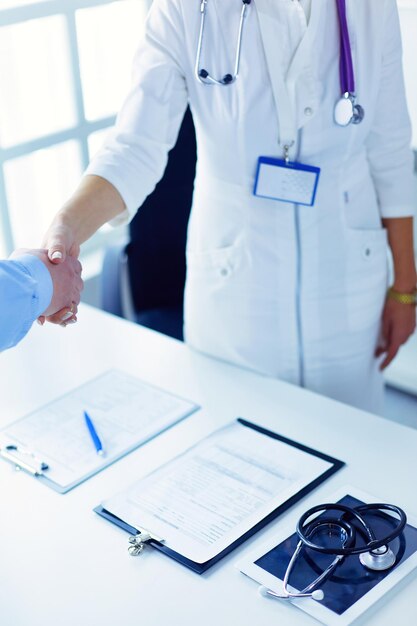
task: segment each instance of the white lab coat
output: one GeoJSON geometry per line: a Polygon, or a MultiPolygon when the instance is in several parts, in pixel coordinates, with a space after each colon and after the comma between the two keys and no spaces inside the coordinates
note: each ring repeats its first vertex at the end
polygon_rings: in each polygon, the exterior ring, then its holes
{"type": "MultiPolygon", "coordinates": [[[[195,79],[194,68],[200,17],[200,0],[154,0],[147,22],[146,35],[135,58],[133,88],[118,117],[116,130],[86,172],[104,177],[119,190],[132,216],[163,174],[168,150],[173,146],[188,100],[194,117],[198,146],[198,161],[193,204],[188,233],[185,308],[185,338],[190,345],[206,353],[274,377],[283,379],[369,410],[379,411],[383,384],[374,356],[387,284],[387,239],[380,218],[413,215],[410,125],[404,96],[399,25],[395,0],[347,0],[358,100],[367,113],[362,124],[341,129],[333,121],[334,104],[340,95],[338,26],[335,0],[313,0],[309,26],[293,58],[293,33],[288,21],[293,0],[254,0],[245,23],[239,79],[232,86],[203,86],[195,79]],[[258,156],[280,156],[280,93],[283,83],[292,95],[298,133],[290,154],[302,162],[322,167],[315,207],[298,206],[256,197],[252,193],[258,156]]],[[[209,0],[201,65],[217,78],[232,70],[241,4],[239,0],[209,0]]]]}

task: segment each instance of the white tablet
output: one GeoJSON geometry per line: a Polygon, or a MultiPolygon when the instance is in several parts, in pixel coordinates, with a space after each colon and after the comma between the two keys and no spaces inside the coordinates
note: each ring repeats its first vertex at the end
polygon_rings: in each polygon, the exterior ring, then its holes
{"type": "MultiPolygon", "coordinates": [[[[413,570],[417,567],[417,520],[406,510],[407,524],[399,538],[389,544],[396,557],[396,562],[390,570],[376,572],[365,568],[361,564],[357,555],[347,556],[330,577],[320,587],[324,593],[324,600],[318,601],[309,598],[287,599],[265,599],[265,601],[282,602],[289,602],[328,626],[347,626],[360,616],[413,570]]],[[[254,551],[237,565],[240,571],[265,587],[279,594],[283,592],[282,581],[289,561],[298,542],[294,527],[278,530],[276,537],[254,551]]],[[[323,572],[334,557],[310,550],[303,549],[290,577],[288,589],[296,592],[306,587],[323,572]]],[[[324,502],[340,502],[351,507],[364,503],[369,504],[383,501],[352,487],[346,486],[321,501],[324,502]]],[[[397,521],[396,517],[386,512],[372,515],[367,520],[373,528],[377,538],[392,531],[397,521]]],[[[358,543],[364,544],[364,540],[358,532],[358,543]]]]}

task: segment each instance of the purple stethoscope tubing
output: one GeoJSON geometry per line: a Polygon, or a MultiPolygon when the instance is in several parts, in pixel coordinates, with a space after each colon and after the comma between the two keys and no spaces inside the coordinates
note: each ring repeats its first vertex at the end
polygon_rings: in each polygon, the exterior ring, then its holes
{"type": "Polygon", "coordinates": [[[340,39],[340,58],[339,63],[340,81],[341,97],[335,107],[335,120],[338,125],[342,126],[346,126],[351,123],[358,124],[363,120],[365,113],[363,107],[356,103],[355,82],[351,44],[347,19],[346,0],[336,0],[337,11],[338,15],[340,39]]]}
{"type": "Polygon", "coordinates": [[[347,21],[346,0],[336,0],[339,21],[340,37],[340,85],[342,94],[348,93],[353,94],[355,93],[355,84],[351,45],[347,21]]]}

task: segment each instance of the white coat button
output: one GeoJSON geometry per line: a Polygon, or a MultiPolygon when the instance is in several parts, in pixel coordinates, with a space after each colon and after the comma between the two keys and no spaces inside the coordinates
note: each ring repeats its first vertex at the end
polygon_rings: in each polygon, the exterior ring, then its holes
{"type": "Polygon", "coordinates": [[[365,258],[369,258],[371,255],[371,250],[368,246],[366,249],[365,247],[364,254],[365,258]]]}
{"type": "Polygon", "coordinates": [[[304,110],[304,114],[307,116],[311,116],[313,113],[313,109],[310,107],[306,107],[304,110]]]}
{"type": "Polygon", "coordinates": [[[225,277],[228,276],[229,272],[228,268],[224,267],[222,268],[221,268],[220,272],[221,276],[225,277]]]}

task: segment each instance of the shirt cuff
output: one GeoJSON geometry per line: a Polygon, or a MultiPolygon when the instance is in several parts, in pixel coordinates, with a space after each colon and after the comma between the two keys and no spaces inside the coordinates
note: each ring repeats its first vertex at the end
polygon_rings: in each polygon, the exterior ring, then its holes
{"type": "Polygon", "coordinates": [[[98,176],[106,180],[113,185],[123,199],[126,207],[124,211],[108,222],[110,226],[116,227],[127,224],[132,220],[136,213],[139,205],[134,193],[129,188],[122,176],[117,175],[112,167],[99,163],[97,158],[90,163],[84,173],[84,176],[91,175],[98,176]]]}
{"type": "Polygon", "coordinates": [[[381,206],[380,213],[382,218],[396,218],[411,217],[415,217],[415,208],[413,205],[399,204],[388,206],[381,206]]]}
{"type": "Polygon", "coordinates": [[[36,292],[34,295],[34,317],[35,319],[47,309],[51,302],[53,294],[53,284],[50,272],[48,270],[43,262],[34,255],[26,254],[15,259],[18,263],[22,265],[26,271],[32,277],[36,284],[36,292]]]}

